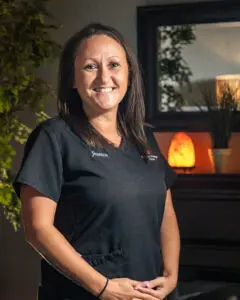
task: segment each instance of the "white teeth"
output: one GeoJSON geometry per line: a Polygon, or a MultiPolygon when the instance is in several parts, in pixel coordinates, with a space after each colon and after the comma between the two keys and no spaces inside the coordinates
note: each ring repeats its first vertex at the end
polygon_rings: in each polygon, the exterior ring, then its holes
{"type": "Polygon", "coordinates": [[[113,90],[113,88],[96,88],[95,91],[98,92],[112,92],[113,90]]]}

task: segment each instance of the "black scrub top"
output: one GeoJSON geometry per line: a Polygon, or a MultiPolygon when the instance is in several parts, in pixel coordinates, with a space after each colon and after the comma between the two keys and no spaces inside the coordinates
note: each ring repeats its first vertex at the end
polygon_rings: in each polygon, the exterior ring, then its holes
{"type": "MultiPolygon", "coordinates": [[[[34,188],[44,195],[57,202],[57,208],[55,218],[55,225],[80,255],[93,267],[98,271],[109,278],[126,277],[142,281],[154,279],[162,274],[162,266],[160,250],[160,229],[164,211],[166,192],[174,180],[175,174],[160,152],[152,134],[147,131],[150,143],[154,150],[148,157],[147,161],[143,160],[141,156],[133,145],[123,138],[122,142],[119,148],[110,147],[106,148],[90,148],[61,117],[55,117],[44,122],[32,132],[25,147],[25,152],[21,167],[13,185],[19,197],[20,184],[26,184],[34,188]]],[[[42,278],[39,299],[43,300],[68,299],[96,299],[93,296],[58,272],[44,260],[42,260],[41,267],[42,278]]]]}

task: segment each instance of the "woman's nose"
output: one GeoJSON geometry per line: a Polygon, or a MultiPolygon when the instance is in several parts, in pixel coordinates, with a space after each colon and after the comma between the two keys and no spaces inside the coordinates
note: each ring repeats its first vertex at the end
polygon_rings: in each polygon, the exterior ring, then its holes
{"type": "Polygon", "coordinates": [[[109,82],[111,76],[110,71],[107,67],[103,66],[102,65],[99,69],[98,75],[98,79],[101,84],[105,84],[109,82]]]}

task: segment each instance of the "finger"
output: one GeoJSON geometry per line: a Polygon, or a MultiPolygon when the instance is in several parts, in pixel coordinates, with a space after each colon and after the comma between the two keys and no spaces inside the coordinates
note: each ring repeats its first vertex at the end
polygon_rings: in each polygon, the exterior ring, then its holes
{"type": "Polygon", "coordinates": [[[166,280],[165,277],[157,277],[156,279],[149,281],[149,285],[151,289],[152,287],[152,289],[158,287],[163,287],[166,280]]]}
{"type": "Polygon", "coordinates": [[[140,282],[135,286],[134,287],[135,291],[136,290],[140,287],[142,287],[142,283],[140,282]]]}
{"type": "Polygon", "coordinates": [[[168,294],[164,288],[162,289],[160,290],[162,291],[158,291],[158,299],[160,299],[161,300],[166,298],[168,294]]]}
{"type": "Polygon", "coordinates": [[[167,292],[166,288],[158,288],[154,291],[156,291],[158,295],[158,299],[160,299],[161,300],[166,298],[169,293],[167,292]]]}
{"type": "Polygon", "coordinates": [[[150,282],[149,281],[145,281],[142,283],[142,287],[150,288],[150,282]]]}
{"type": "Polygon", "coordinates": [[[156,298],[157,298],[158,294],[158,292],[152,289],[140,287],[136,290],[138,291],[145,294],[150,295],[156,298]]]}
{"type": "Polygon", "coordinates": [[[163,300],[158,298],[154,298],[151,296],[144,296],[145,298],[143,298],[142,299],[143,295],[141,298],[134,298],[130,299],[133,300],[150,300],[148,299],[153,300],[163,300]],[[147,299],[146,297],[148,297],[147,299]],[[151,297],[150,299],[149,297],[151,297]]]}
{"type": "MultiPolygon", "coordinates": [[[[157,298],[157,293],[156,295],[152,295],[149,293],[142,292],[138,290],[137,292],[136,290],[133,296],[135,298],[143,300],[159,300],[158,296],[157,298]]],[[[156,293],[157,292],[146,288],[145,289],[145,290],[152,291],[156,293]]],[[[144,290],[144,288],[139,288],[142,289],[144,290]]]]}
{"type": "Polygon", "coordinates": [[[142,281],[144,282],[139,282],[136,286],[135,288],[137,289],[139,287],[143,287],[150,288],[150,284],[149,281],[142,281]]]}
{"type": "Polygon", "coordinates": [[[141,285],[141,282],[129,279],[129,281],[130,285],[134,287],[135,289],[136,287],[141,285]]]}

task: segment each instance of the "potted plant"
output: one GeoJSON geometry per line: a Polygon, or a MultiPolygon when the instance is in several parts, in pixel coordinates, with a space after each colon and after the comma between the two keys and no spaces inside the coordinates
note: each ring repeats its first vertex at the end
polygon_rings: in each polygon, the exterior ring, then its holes
{"type": "Polygon", "coordinates": [[[37,76],[36,70],[45,63],[51,61],[59,55],[60,46],[51,39],[49,30],[59,28],[51,24],[46,24],[46,16],[49,20],[50,16],[46,9],[46,0],[0,0],[0,58],[0,126],[1,130],[0,139],[0,204],[7,219],[11,222],[16,230],[19,226],[19,220],[20,202],[17,198],[13,190],[12,185],[13,176],[12,171],[12,161],[15,154],[14,142],[24,144],[31,130],[25,120],[21,116],[20,112],[27,110],[34,115],[37,123],[48,116],[43,112],[44,101],[53,91],[47,82],[37,76]]]}
{"type": "Polygon", "coordinates": [[[210,89],[206,90],[202,90],[203,99],[203,103],[205,106],[205,111],[207,111],[208,115],[209,132],[211,137],[212,143],[212,148],[208,151],[215,168],[215,172],[218,173],[225,172],[227,168],[228,159],[231,154],[232,149],[229,146],[229,142],[231,138],[233,129],[238,121],[238,116],[237,112],[239,107],[239,102],[237,98],[237,90],[232,89],[228,83],[225,83],[219,87],[217,94],[212,92],[210,89]]]}

